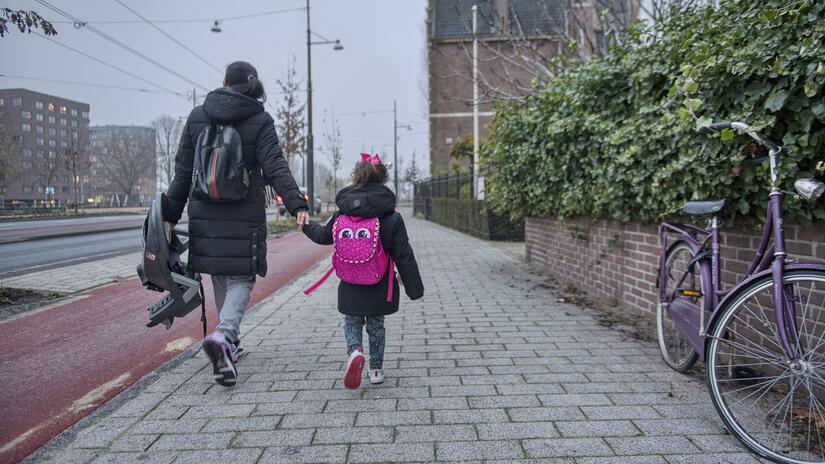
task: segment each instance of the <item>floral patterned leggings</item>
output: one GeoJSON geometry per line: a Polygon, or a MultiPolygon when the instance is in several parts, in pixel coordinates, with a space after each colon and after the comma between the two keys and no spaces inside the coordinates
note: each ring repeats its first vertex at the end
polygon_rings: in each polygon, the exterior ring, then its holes
{"type": "Polygon", "coordinates": [[[366,323],[366,329],[369,339],[370,369],[382,369],[385,343],[384,316],[372,317],[345,315],[345,320],[344,329],[347,346],[347,355],[349,355],[358,348],[362,348],[363,327],[366,323]]]}

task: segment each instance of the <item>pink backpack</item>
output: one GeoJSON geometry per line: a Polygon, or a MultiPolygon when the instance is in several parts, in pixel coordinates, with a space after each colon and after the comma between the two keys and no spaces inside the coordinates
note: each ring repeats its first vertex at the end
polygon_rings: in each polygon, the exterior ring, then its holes
{"type": "Polygon", "coordinates": [[[394,272],[394,264],[392,260],[383,248],[380,233],[380,223],[378,218],[363,218],[344,214],[340,214],[334,222],[332,230],[334,250],[332,257],[332,266],[320,280],[303,292],[308,295],[324,283],[334,270],[341,280],[348,283],[358,285],[375,285],[383,279],[388,263],[390,276],[388,286],[387,302],[392,301],[394,272]]]}

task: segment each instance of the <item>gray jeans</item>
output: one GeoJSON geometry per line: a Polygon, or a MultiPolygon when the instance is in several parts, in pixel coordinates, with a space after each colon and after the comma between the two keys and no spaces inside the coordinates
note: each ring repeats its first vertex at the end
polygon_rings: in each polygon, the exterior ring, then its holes
{"type": "Polygon", "coordinates": [[[238,341],[240,336],[240,324],[247,305],[250,299],[250,295],[255,283],[255,276],[221,276],[211,275],[215,298],[215,303],[218,310],[220,322],[217,328],[231,341],[238,341]]]}

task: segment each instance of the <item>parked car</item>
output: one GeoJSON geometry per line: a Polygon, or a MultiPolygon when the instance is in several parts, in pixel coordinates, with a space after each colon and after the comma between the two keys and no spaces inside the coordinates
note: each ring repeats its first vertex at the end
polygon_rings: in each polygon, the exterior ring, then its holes
{"type": "MultiPolygon", "coordinates": [[[[280,195],[277,195],[276,198],[277,203],[278,215],[285,216],[287,212],[286,208],[280,195]]],[[[316,195],[313,200],[314,206],[314,214],[320,214],[322,205],[320,197],[316,195]]],[[[301,192],[308,201],[308,196],[304,188],[300,188],[301,192]]]]}

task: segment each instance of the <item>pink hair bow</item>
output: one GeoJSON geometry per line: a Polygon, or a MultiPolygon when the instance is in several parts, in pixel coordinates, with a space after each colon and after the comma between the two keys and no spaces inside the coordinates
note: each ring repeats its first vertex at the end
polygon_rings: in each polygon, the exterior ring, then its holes
{"type": "Polygon", "coordinates": [[[378,155],[379,154],[371,155],[367,153],[361,153],[362,161],[363,162],[368,162],[374,166],[377,166],[381,164],[381,161],[378,155]]]}

